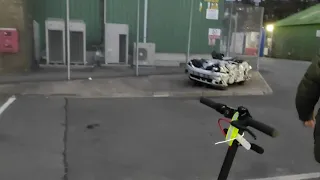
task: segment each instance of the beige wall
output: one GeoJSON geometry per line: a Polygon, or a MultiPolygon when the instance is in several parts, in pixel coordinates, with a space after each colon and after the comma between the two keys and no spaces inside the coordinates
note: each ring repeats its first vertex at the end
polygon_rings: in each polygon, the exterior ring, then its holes
{"type": "Polygon", "coordinates": [[[19,46],[20,51],[16,54],[0,54],[0,73],[7,73],[20,72],[29,71],[32,54],[32,22],[29,20],[32,19],[28,14],[26,3],[29,0],[0,0],[0,27],[11,28],[17,28],[19,33],[19,38],[20,48],[19,46]]]}

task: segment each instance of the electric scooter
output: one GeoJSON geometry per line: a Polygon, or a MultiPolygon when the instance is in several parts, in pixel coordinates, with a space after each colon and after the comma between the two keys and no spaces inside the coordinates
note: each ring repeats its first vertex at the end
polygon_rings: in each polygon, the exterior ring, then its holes
{"type": "Polygon", "coordinates": [[[228,176],[234,160],[237,151],[239,146],[242,146],[248,150],[252,150],[260,154],[264,154],[264,149],[261,147],[253,143],[250,143],[243,138],[244,132],[248,132],[255,140],[257,136],[247,127],[251,127],[262,132],[267,135],[274,137],[278,136],[278,132],[273,128],[261,122],[254,120],[250,114],[248,109],[242,106],[240,106],[237,108],[228,107],[227,105],[215,102],[210,99],[204,97],[200,97],[200,102],[205,105],[214,109],[226,118],[220,118],[218,122],[221,130],[226,137],[226,141],[229,145],[226,155],[219,174],[218,180],[227,180],[228,176]],[[229,122],[231,126],[227,129],[222,129],[220,123],[221,120],[229,122]]]}

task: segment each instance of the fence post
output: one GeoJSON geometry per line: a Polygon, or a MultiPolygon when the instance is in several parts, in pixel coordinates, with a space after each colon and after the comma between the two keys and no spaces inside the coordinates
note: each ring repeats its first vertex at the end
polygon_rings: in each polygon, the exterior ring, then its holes
{"type": "Polygon", "coordinates": [[[139,40],[140,22],[140,0],[137,0],[137,26],[136,41],[136,50],[135,48],[136,52],[136,76],[139,76],[139,67],[138,69],[139,63],[139,52],[138,48],[139,50],[138,46],[139,40]]]}
{"type": "Polygon", "coordinates": [[[184,63],[187,63],[190,57],[190,53],[191,41],[192,25],[193,19],[193,8],[194,0],[191,0],[190,14],[189,19],[189,23],[188,38],[187,53],[186,62],[184,63]]]}
{"type": "Polygon", "coordinates": [[[229,25],[228,30],[229,28],[228,33],[227,45],[226,50],[227,52],[226,53],[228,58],[230,55],[230,47],[231,35],[232,31],[231,33],[232,20],[232,16],[234,5],[233,1],[232,0],[231,5],[229,16],[229,25]]]}
{"type": "Polygon", "coordinates": [[[144,0],[144,20],[143,35],[143,42],[146,43],[147,43],[147,33],[148,17],[148,0],[144,0]]]}
{"type": "Polygon", "coordinates": [[[259,47],[258,52],[257,67],[257,71],[259,71],[260,61],[261,46],[261,42],[263,37],[262,38],[263,32],[262,33],[263,29],[263,19],[264,11],[264,7],[260,7],[262,8],[260,18],[260,33],[259,44],[258,49],[259,47]]]}
{"type": "Polygon", "coordinates": [[[67,45],[67,68],[68,80],[72,79],[71,78],[70,71],[70,30],[69,23],[70,19],[69,0],[66,0],[66,29],[67,33],[66,31],[67,45]]]}

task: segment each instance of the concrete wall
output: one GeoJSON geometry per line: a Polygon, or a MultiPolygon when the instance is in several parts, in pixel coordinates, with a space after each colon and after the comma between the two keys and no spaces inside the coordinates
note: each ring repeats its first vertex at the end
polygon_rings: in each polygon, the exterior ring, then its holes
{"type": "Polygon", "coordinates": [[[30,68],[32,56],[32,26],[31,17],[28,15],[27,0],[0,0],[0,27],[11,28],[17,28],[19,32],[19,36],[20,50],[17,54],[0,54],[0,73],[8,73],[28,71],[30,68]]]}

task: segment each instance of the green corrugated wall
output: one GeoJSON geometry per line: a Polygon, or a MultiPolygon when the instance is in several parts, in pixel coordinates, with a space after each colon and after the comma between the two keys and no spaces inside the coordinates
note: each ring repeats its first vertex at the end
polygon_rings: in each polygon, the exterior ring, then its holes
{"type": "MultiPolygon", "coordinates": [[[[156,48],[157,52],[177,53],[185,53],[187,49],[188,31],[191,2],[190,0],[149,0],[148,19],[148,42],[152,42],[156,43],[156,48]]],[[[86,22],[87,28],[87,40],[88,44],[99,44],[102,36],[101,29],[102,15],[100,5],[103,0],[70,0],[70,18],[78,19],[82,19],[86,22]]],[[[205,20],[205,13],[206,3],[202,0],[194,0],[193,25],[191,47],[191,53],[208,53],[211,49],[208,45],[208,28],[218,28],[222,25],[220,21],[210,20],[205,20]],[[199,12],[199,2],[203,2],[204,7],[202,12],[199,12]]],[[[129,35],[130,43],[130,50],[132,50],[132,44],[136,39],[137,5],[137,0],[107,0],[107,23],[116,23],[129,24],[130,31],[129,35]]],[[[65,0],[35,0],[34,8],[35,10],[33,14],[35,19],[40,22],[41,30],[42,47],[44,47],[44,22],[47,17],[60,18],[65,18],[65,0]]],[[[143,24],[144,0],[140,0],[140,42],[143,42],[143,24]]],[[[219,5],[220,12],[219,16],[223,16],[224,1],[220,0],[219,5]]],[[[217,44],[215,48],[220,49],[217,44]]]]}
{"type": "Polygon", "coordinates": [[[320,29],[320,25],[301,25],[299,26],[293,26],[275,27],[273,34],[273,39],[272,56],[276,58],[292,59],[297,60],[304,60],[309,61],[313,58],[319,53],[320,45],[320,39],[316,37],[316,31],[320,29]]]}
{"type": "MultiPolygon", "coordinates": [[[[96,44],[100,42],[101,38],[101,20],[100,11],[100,0],[89,0],[91,1],[83,0],[70,0],[70,19],[80,19],[84,20],[86,24],[87,38],[87,44],[96,44]]],[[[34,6],[33,12],[33,16],[36,21],[40,23],[41,33],[41,39],[42,49],[45,45],[45,21],[48,17],[55,18],[65,18],[66,7],[65,0],[33,0],[34,6]]]]}
{"type": "MultiPolygon", "coordinates": [[[[107,0],[107,16],[107,23],[111,23],[128,24],[129,28],[129,41],[130,45],[129,50],[129,54],[132,50],[133,44],[133,42],[136,42],[137,18],[137,1],[135,0],[107,0]]],[[[140,4],[140,33],[140,43],[143,39],[143,36],[142,38],[143,32],[143,6],[144,8],[143,0],[139,0],[143,3],[140,4]]]]}
{"type": "MultiPolygon", "coordinates": [[[[185,53],[187,50],[189,21],[191,5],[191,0],[182,0],[178,1],[166,0],[158,1],[160,0],[149,0],[148,35],[148,41],[152,42],[156,42],[157,50],[159,52],[181,53],[185,53]]],[[[193,19],[191,39],[191,53],[206,53],[210,52],[210,46],[208,46],[208,28],[220,27],[221,25],[220,21],[210,20],[205,19],[205,8],[203,8],[202,12],[199,12],[199,0],[195,0],[193,6],[193,19]]],[[[223,5],[223,1],[220,1],[220,9],[224,9],[223,5]]],[[[223,13],[220,10],[220,17],[223,13]]],[[[204,7],[206,7],[206,3],[203,3],[204,7]]]]}
{"type": "MultiPolygon", "coordinates": [[[[191,2],[190,0],[148,0],[148,16],[147,37],[147,41],[156,43],[156,52],[177,53],[185,53],[187,50],[188,32],[191,2]]],[[[201,0],[195,0],[194,2],[192,35],[191,46],[191,53],[207,53],[211,51],[211,47],[208,46],[208,28],[218,28],[222,25],[220,21],[206,20],[205,15],[205,11],[206,3],[201,0]],[[199,13],[199,5],[202,1],[204,5],[203,11],[199,13]]],[[[136,42],[137,0],[107,0],[107,23],[120,23],[129,24],[130,32],[130,49],[132,49],[132,42],[136,42]]],[[[143,40],[143,24],[144,0],[140,0],[140,30],[139,34],[141,43],[143,40]]],[[[219,1],[219,8],[224,10],[224,1],[219,1]]],[[[221,10],[219,14],[221,18],[223,11],[221,10]]],[[[214,48],[219,49],[218,45],[214,48]]],[[[218,40],[217,44],[219,44],[218,40]]]]}

